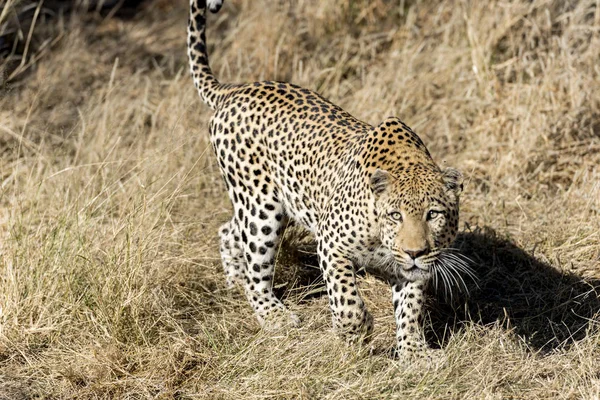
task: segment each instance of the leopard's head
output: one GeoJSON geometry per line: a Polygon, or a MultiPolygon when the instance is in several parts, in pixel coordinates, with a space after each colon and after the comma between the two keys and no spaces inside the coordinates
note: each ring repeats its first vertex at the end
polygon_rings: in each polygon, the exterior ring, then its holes
{"type": "Polygon", "coordinates": [[[434,162],[422,139],[398,118],[390,117],[371,130],[361,146],[361,162],[366,172],[365,176],[371,189],[381,246],[376,251],[375,257],[386,272],[411,281],[426,280],[432,277],[441,279],[447,288],[453,284],[464,283],[461,272],[476,278],[466,258],[450,248],[457,235],[459,216],[459,198],[462,191],[462,174],[454,168],[441,169],[434,162]]]}
{"type": "Polygon", "coordinates": [[[462,176],[460,172],[451,168],[441,170],[433,164],[424,165],[417,162],[409,168],[403,168],[400,172],[377,169],[371,174],[370,183],[375,199],[375,207],[380,230],[380,240],[387,269],[392,268],[392,272],[410,281],[426,280],[436,273],[444,274],[444,268],[457,267],[451,260],[455,255],[449,248],[456,238],[459,218],[459,197],[462,190],[462,176]]]}

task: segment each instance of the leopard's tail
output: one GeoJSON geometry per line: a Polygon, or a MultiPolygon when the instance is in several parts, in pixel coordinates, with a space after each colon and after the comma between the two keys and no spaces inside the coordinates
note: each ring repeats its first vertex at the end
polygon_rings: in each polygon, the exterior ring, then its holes
{"type": "Polygon", "coordinates": [[[207,6],[213,12],[217,12],[221,7],[223,0],[190,0],[190,12],[188,24],[188,35],[187,39],[188,55],[191,73],[196,88],[201,98],[207,105],[213,109],[217,108],[225,93],[230,85],[221,85],[213,74],[209,65],[205,34],[206,22],[206,12],[207,6]]]}

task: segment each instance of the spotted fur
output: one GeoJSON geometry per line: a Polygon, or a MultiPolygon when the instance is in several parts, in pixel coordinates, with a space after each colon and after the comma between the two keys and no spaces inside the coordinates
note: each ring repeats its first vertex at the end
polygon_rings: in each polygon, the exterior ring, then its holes
{"type": "Polygon", "coordinates": [[[424,291],[433,273],[446,267],[442,256],[455,238],[458,224],[459,197],[462,187],[460,173],[453,169],[442,170],[435,164],[421,139],[399,119],[390,117],[376,127],[359,120],[314,92],[288,83],[264,82],[236,85],[220,84],[210,70],[205,41],[205,0],[190,0],[191,7],[188,34],[188,52],[192,77],[201,99],[215,111],[209,126],[210,137],[233,207],[233,217],[220,228],[222,261],[228,284],[241,283],[260,322],[267,326],[277,316],[284,316],[296,325],[298,320],[273,293],[274,257],[286,218],[291,218],[314,233],[316,239],[320,266],[326,284],[334,329],[342,335],[352,338],[370,334],[373,323],[359,292],[355,276],[356,265],[364,265],[383,271],[391,281],[397,329],[397,349],[402,356],[423,351],[426,347],[422,332],[424,291]]]}

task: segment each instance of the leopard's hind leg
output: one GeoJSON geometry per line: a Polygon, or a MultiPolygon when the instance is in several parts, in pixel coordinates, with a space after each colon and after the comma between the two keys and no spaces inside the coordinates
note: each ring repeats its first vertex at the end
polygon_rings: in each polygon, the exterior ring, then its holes
{"type": "Polygon", "coordinates": [[[284,215],[283,207],[272,193],[268,193],[268,187],[266,187],[267,195],[257,194],[250,196],[240,190],[235,194],[239,202],[234,204],[234,217],[240,230],[240,244],[244,255],[245,267],[245,290],[247,298],[262,326],[266,328],[276,328],[282,325],[298,326],[300,320],[294,313],[289,312],[282,302],[276,297],[273,291],[273,283],[275,264],[275,258],[281,236],[283,231],[284,215]]]}
{"type": "Polygon", "coordinates": [[[219,232],[221,241],[220,246],[220,250],[223,268],[226,276],[226,280],[228,288],[233,288],[235,284],[243,284],[246,266],[239,232],[235,219],[232,220],[225,223],[220,227],[219,232]]]}

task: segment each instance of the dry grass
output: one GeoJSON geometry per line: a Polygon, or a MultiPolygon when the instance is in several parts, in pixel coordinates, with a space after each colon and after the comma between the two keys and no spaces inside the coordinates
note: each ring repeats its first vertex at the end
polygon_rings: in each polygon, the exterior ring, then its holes
{"type": "Polygon", "coordinates": [[[439,367],[406,369],[388,357],[395,329],[387,285],[368,274],[359,283],[377,322],[374,340],[368,345],[347,346],[331,333],[327,302],[315,281],[314,258],[293,232],[279,257],[277,281],[281,295],[303,318],[302,328],[273,334],[261,331],[241,293],[226,291],[219,261],[216,230],[230,209],[207,139],[208,109],[199,102],[187,72],[185,53],[186,1],[156,0],[132,21],[106,20],[92,25],[73,19],[60,43],[21,79],[0,90],[0,398],[228,398],[353,398],[600,398],[600,4],[596,1],[394,1],[280,2],[232,0],[208,23],[212,64],[221,81],[286,80],[317,90],[361,119],[376,124],[389,115],[398,115],[421,135],[438,161],[461,168],[467,177],[459,245],[479,264],[480,288],[452,303],[432,300],[428,327],[431,344],[442,348],[448,361],[439,367]]]}

